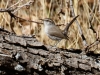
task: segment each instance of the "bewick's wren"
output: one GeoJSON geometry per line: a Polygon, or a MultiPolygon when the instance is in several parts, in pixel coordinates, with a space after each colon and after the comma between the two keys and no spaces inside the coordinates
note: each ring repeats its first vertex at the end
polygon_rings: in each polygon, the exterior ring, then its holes
{"type": "MultiPolygon", "coordinates": [[[[65,32],[63,31],[55,25],[54,21],[48,18],[44,19],[39,19],[42,20],[44,23],[44,28],[45,32],[50,39],[58,41],[58,42],[62,40],[63,39],[68,39],[68,36],[63,34],[66,34],[62,32],[65,32]]],[[[69,23],[72,23],[67,25],[69,26],[65,26],[67,27],[63,30],[68,29],[66,30],[67,32],[70,25],[71,25],[78,16],[77,16],[69,23]]],[[[56,46],[58,44],[57,42],[56,46]]]]}

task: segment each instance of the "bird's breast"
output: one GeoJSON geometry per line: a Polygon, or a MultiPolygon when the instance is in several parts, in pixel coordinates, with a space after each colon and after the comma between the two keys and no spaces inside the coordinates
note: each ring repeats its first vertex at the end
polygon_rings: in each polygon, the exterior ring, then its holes
{"type": "Polygon", "coordinates": [[[52,27],[50,26],[45,26],[45,30],[44,28],[46,34],[48,34],[51,29],[52,31],[52,27]]]}

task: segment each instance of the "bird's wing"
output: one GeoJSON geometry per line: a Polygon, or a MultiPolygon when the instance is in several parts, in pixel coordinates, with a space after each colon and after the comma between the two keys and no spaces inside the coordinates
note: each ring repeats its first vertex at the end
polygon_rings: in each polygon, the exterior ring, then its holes
{"type": "Polygon", "coordinates": [[[53,30],[49,31],[49,35],[57,37],[62,38],[64,39],[65,37],[62,32],[58,27],[54,27],[57,29],[52,28],[52,29],[53,30]],[[56,30],[56,31],[55,32],[55,30],[56,30]]]}

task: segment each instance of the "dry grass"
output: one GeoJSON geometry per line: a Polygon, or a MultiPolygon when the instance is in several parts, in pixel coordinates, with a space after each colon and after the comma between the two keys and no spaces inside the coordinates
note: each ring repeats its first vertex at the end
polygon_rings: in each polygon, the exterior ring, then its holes
{"type": "MultiPolygon", "coordinates": [[[[39,21],[40,18],[50,18],[54,20],[56,24],[64,24],[68,23],[72,19],[69,7],[67,7],[66,2],[66,0],[34,0],[34,3],[28,8],[24,7],[17,11],[19,12],[15,13],[16,15],[25,19],[33,20],[35,21],[39,21]],[[60,13],[59,15],[59,13],[61,9],[64,14],[60,13]]],[[[45,34],[43,29],[43,25],[39,25],[34,23],[24,22],[18,22],[14,21],[14,22],[11,26],[10,23],[10,16],[6,13],[0,13],[0,26],[5,28],[6,29],[10,31],[13,31],[18,35],[28,35],[35,34],[37,37],[37,39],[45,44],[53,45],[55,42],[49,39],[45,34]],[[13,30],[12,29],[13,27],[13,30]]],[[[89,44],[96,40],[96,36],[93,32],[93,31],[89,29],[89,19],[90,11],[92,10],[91,5],[93,6],[93,0],[74,0],[74,5],[75,15],[80,15],[77,20],[80,24],[85,37],[88,44],[89,44]]],[[[69,31],[68,35],[70,39],[68,40],[62,40],[58,45],[58,47],[65,48],[83,48],[82,40],[77,27],[76,23],[73,23],[69,29],[69,31]]],[[[7,6],[11,6],[13,4],[17,2],[17,0],[0,0],[0,8],[6,8],[7,6]]],[[[96,9],[96,12],[94,14],[95,17],[93,22],[93,26],[96,31],[99,25],[99,22],[100,18],[98,14],[99,13],[96,9]]],[[[21,5],[24,3],[28,1],[29,0],[22,0],[24,1],[18,4],[21,5]]],[[[64,29],[65,26],[58,26],[62,29],[64,29]]],[[[99,49],[97,50],[100,50],[100,46],[99,49]]]]}

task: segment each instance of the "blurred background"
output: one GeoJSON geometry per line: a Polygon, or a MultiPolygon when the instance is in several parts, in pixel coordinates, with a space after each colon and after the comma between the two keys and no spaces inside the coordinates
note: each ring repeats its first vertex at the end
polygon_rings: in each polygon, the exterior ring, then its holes
{"type": "MultiPolygon", "coordinates": [[[[56,25],[59,24],[65,24],[65,25],[60,25],[59,28],[63,30],[64,29],[66,24],[67,23],[68,23],[73,19],[72,14],[69,3],[66,2],[69,0],[32,0],[34,1],[30,6],[26,6],[20,9],[16,12],[14,13],[15,15],[25,19],[28,20],[32,20],[38,22],[42,22],[38,19],[50,18],[54,21],[56,25]]],[[[96,32],[100,34],[100,0],[72,0],[73,2],[73,6],[76,17],[78,15],[80,16],[77,19],[81,27],[83,33],[86,39],[88,45],[92,43],[96,40],[97,36],[97,35],[93,33],[93,32],[89,27],[89,18],[93,8],[94,4],[96,5],[95,10],[93,13],[93,16],[92,25],[96,32]]],[[[48,37],[44,32],[44,26],[41,24],[39,24],[31,22],[23,21],[19,19],[18,21],[14,20],[11,24],[10,21],[10,17],[8,13],[4,12],[5,13],[0,13],[0,27],[5,29],[11,32],[15,32],[18,36],[26,35],[27,36],[32,35],[36,35],[36,38],[41,42],[47,45],[54,45],[55,43],[55,41],[53,41],[50,39],[48,37]]],[[[82,49],[84,48],[80,34],[79,35],[79,30],[75,22],[70,26],[68,34],[69,40],[62,40],[57,46],[57,47],[62,48],[67,48],[82,49]]],[[[4,9],[18,2],[19,0],[0,0],[0,8],[4,8],[4,9]]],[[[24,4],[28,2],[30,0],[20,0],[22,2],[19,2],[17,6],[23,5],[24,4]]],[[[97,46],[92,48],[92,50],[100,50],[100,43],[97,48],[97,46]]]]}

